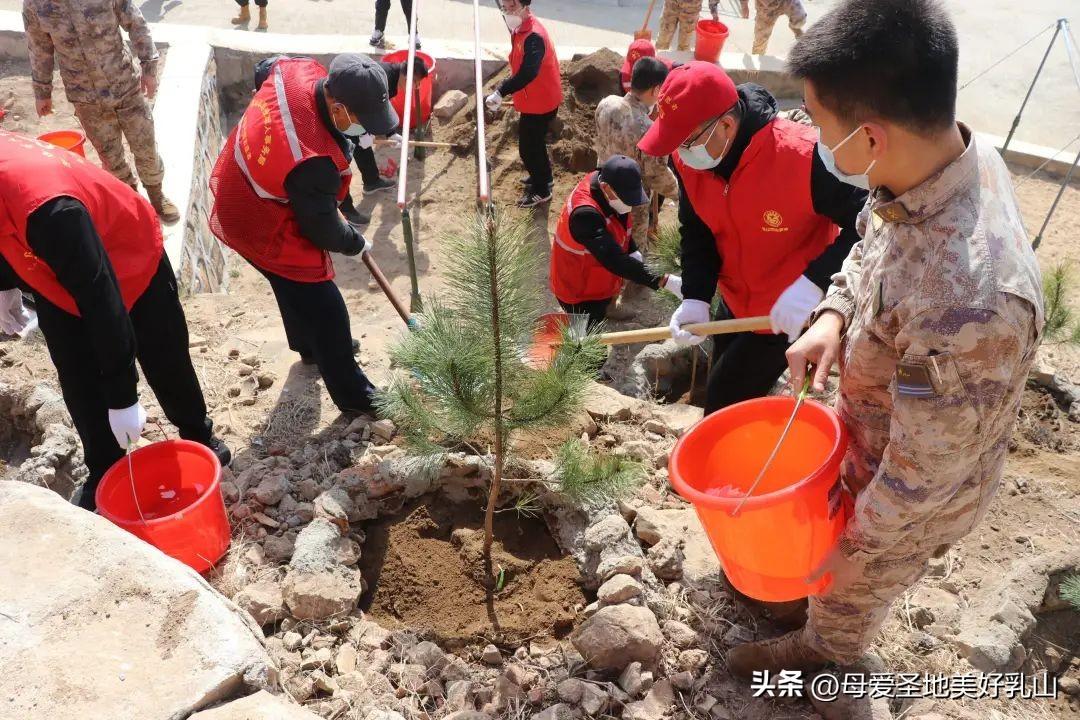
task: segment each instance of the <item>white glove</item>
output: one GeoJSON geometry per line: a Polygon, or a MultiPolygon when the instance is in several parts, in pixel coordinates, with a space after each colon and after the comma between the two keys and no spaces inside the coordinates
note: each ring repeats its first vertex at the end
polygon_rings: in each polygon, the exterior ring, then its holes
{"type": "Polygon", "coordinates": [[[682,290],[682,281],[681,276],[668,274],[664,280],[661,287],[676,296],[681,300],[683,299],[682,290]]]}
{"type": "Polygon", "coordinates": [[[680,305],[671,317],[669,324],[674,341],[680,345],[697,345],[703,343],[706,338],[681,329],[681,325],[708,322],[710,318],[710,306],[705,301],[684,299],[680,305]]]}
{"type": "Polygon", "coordinates": [[[790,342],[795,343],[814,310],[824,297],[823,291],[805,276],[800,275],[790,286],[783,291],[770,310],[770,323],[773,333],[786,333],[790,342]]]}
{"type": "Polygon", "coordinates": [[[364,241],[364,245],[359,254],[361,257],[366,254],[371,252],[373,245],[373,239],[362,235],[364,241]]]}
{"type": "Polygon", "coordinates": [[[403,141],[402,134],[396,133],[386,137],[390,145],[395,148],[400,148],[403,141]]]}
{"type": "Polygon", "coordinates": [[[643,254],[639,251],[634,252],[629,254],[629,258],[630,257],[640,262],[643,262],[643,254]]]}
{"type": "Polygon", "coordinates": [[[502,96],[498,91],[494,91],[485,98],[485,106],[489,111],[494,112],[501,106],[502,100],[502,96]]]}
{"type": "Polygon", "coordinates": [[[127,450],[130,444],[137,442],[140,437],[146,421],[146,411],[137,401],[134,405],[123,409],[109,409],[108,416],[110,427],[120,447],[127,450]]]}
{"type": "Polygon", "coordinates": [[[374,137],[370,133],[366,133],[359,136],[356,140],[358,146],[363,149],[369,149],[373,146],[374,142],[374,137]]]}
{"type": "Polygon", "coordinates": [[[31,317],[24,308],[21,291],[17,289],[12,290],[0,291],[0,332],[10,335],[16,335],[25,329],[31,317]]]}

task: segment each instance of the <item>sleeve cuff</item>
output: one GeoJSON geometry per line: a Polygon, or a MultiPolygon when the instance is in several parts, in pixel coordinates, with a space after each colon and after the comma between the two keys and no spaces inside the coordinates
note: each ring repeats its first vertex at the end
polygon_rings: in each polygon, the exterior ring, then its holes
{"type": "Polygon", "coordinates": [[[825,299],[818,305],[813,314],[813,319],[815,320],[820,317],[823,312],[827,310],[832,310],[838,313],[843,317],[845,329],[849,326],[854,316],[855,310],[855,304],[852,299],[838,292],[834,292],[826,295],[825,299]]]}
{"type": "Polygon", "coordinates": [[[112,409],[121,409],[129,407],[138,402],[138,393],[137,389],[138,375],[133,363],[132,367],[115,376],[102,379],[102,383],[104,394],[108,407],[112,409]]]}

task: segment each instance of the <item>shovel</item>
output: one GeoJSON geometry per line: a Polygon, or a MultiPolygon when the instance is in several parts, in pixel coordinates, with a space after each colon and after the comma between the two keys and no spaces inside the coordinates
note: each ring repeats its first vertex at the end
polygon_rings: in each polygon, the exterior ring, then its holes
{"type": "Polygon", "coordinates": [[[650,0],[646,15],[642,26],[640,30],[635,31],[634,35],[634,39],[644,39],[651,40],[652,36],[649,28],[649,24],[656,0],[650,0]]]}
{"type": "MultiPolygon", "coordinates": [[[[533,363],[539,366],[546,366],[556,354],[562,343],[563,334],[560,326],[569,323],[569,316],[562,313],[553,313],[542,318],[543,326],[534,338],[528,354],[533,363]]],[[[712,335],[772,329],[768,315],[755,317],[731,319],[684,325],[682,329],[703,337],[712,335]]],[[[653,342],[670,338],[672,334],[669,326],[657,327],[606,333],[599,335],[597,340],[603,345],[614,345],[653,342]]]]}

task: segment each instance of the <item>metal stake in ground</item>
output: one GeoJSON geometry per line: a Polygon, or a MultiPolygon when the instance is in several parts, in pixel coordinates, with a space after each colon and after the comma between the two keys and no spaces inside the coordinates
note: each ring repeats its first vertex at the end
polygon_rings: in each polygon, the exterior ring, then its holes
{"type": "Polygon", "coordinates": [[[1024,99],[1010,129],[1001,149],[1002,156],[1006,152],[1018,126],[1023,112],[1030,98],[1036,83],[1059,33],[1064,25],[1068,21],[1064,18],[1059,18],[1056,23],[1054,33],[1034,76],[1030,84],[1024,99]]]}
{"type": "Polygon", "coordinates": [[[1073,174],[1080,162],[1080,150],[1076,156],[1066,175],[1039,231],[1032,244],[1032,249],[1037,249],[1041,243],[1043,235],[1063,195],[1066,188],[1069,184],[1073,174]]]}
{"type": "Polygon", "coordinates": [[[414,250],[412,225],[408,207],[402,207],[402,224],[409,268],[411,286],[410,305],[410,312],[415,313],[420,312],[422,305],[421,298],[419,292],[414,250]]]}

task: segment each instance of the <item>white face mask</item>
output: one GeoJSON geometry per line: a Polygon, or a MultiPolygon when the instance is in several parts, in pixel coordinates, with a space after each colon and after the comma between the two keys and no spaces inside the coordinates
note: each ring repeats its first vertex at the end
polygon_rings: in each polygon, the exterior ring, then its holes
{"type": "MultiPolygon", "coordinates": [[[[358,137],[367,133],[366,132],[365,128],[361,125],[352,121],[349,126],[344,130],[339,130],[341,133],[351,137],[358,137]]],[[[346,113],[347,118],[348,116],[348,112],[344,105],[338,104],[346,113]]]]}
{"type": "Polygon", "coordinates": [[[523,24],[523,18],[517,14],[504,13],[503,16],[504,22],[510,32],[514,32],[523,24]]]}
{"type": "Polygon", "coordinates": [[[608,202],[611,207],[617,214],[622,215],[631,212],[631,207],[617,198],[608,198],[608,202]]]}
{"type": "Polygon", "coordinates": [[[716,167],[722,160],[730,142],[730,138],[726,140],[720,155],[714,159],[709,153],[706,146],[711,139],[721,122],[717,119],[707,139],[702,144],[689,147],[679,147],[677,151],[682,161],[691,168],[697,170],[707,170],[716,167]]]}
{"type": "Polygon", "coordinates": [[[872,161],[862,174],[845,174],[837,167],[834,154],[836,150],[857,134],[864,127],[860,125],[841,141],[832,148],[828,148],[821,139],[820,128],[818,128],[819,138],[817,145],[817,153],[827,170],[835,177],[842,182],[869,191],[871,188],[869,174],[876,163],[876,159],[872,161]]]}

